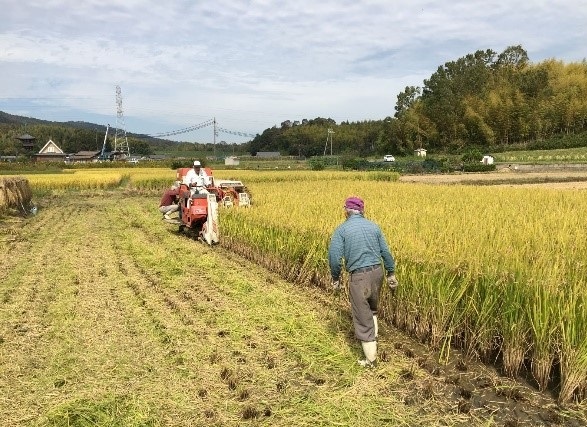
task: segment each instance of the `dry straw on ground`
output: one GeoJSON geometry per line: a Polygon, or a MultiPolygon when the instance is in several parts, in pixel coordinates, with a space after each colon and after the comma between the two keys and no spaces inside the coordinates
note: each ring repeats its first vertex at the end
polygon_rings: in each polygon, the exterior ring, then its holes
{"type": "Polygon", "coordinates": [[[32,193],[27,179],[22,177],[9,177],[7,178],[0,178],[0,210],[14,209],[25,210],[31,204],[32,193]]]}

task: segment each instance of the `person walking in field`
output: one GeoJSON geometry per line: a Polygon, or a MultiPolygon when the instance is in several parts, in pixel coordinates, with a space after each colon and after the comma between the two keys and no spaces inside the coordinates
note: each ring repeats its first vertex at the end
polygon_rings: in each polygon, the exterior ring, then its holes
{"type": "Polygon", "coordinates": [[[171,219],[170,215],[174,212],[178,211],[179,207],[178,203],[179,187],[177,184],[175,184],[165,191],[160,201],[159,207],[159,211],[164,215],[164,219],[171,219]]]}
{"type": "Polygon", "coordinates": [[[378,332],[377,311],[380,292],[384,276],[384,267],[386,274],[386,281],[391,289],[397,288],[398,282],[395,276],[395,260],[378,225],[364,217],[364,201],[358,197],[349,197],[344,202],[345,221],[335,229],[332,235],[328,251],[329,265],[334,289],[337,293],[341,289],[340,278],[343,260],[345,268],[350,274],[349,290],[355,336],[361,343],[365,358],[357,362],[364,367],[371,367],[375,365],[377,357],[377,338],[378,332]]]}

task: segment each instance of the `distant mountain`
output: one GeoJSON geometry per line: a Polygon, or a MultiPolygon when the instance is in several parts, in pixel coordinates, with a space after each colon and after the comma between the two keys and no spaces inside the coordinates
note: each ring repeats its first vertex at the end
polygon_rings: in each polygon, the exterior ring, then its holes
{"type": "MultiPolygon", "coordinates": [[[[62,122],[43,120],[30,117],[15,115],[0,111],[0,125],[7,125],[13,127],[20,127],[26,124],[28,129],[39,126],[48,128],[53,130],[46,130],[37,129],[34,136],[43,140],[50,138],[54,138],[58,135],[70,135],[68,139],[76,142],[72,142],[72,151],[78,150],[84,142],[88,140],[88,135],[91,131],[92,136],[97,135],[98,132],[103,135],[106,131],[106,126],[98,124],[82,121],[72,121],[62,122]],[[77,129],[83,133],[76,132],[69,134],[67,130],[77,129]]],[[[126,132],[128,138],[132,138],[131,145],[136,149],[137,146],[150,146],[153,150],[166,149],[174,149],[181,145],[187,145],[191,147],[199,144],[185,143],[160,138],[156,138],[143,134],[135,134],[130,132],[126,132]]],[[[114,135],[115,129],[111,127],[109,133],[109,137],[114,135]]]]}
{"type": "Polygon", "coordinates": [[[4,112],[0,111],[0,124],[46,124],[46,125],[55,124],[55,122],[48,121],[27,117],[9,114],[4,112]]]}
{"type": "Polygon", "coordinates": [[[72,121],[62,122],[43,120],[24,116],[14,115],[0,111],[0,124],[15,124],[44,125],[63,126],[89,130],[93,131],[98,130],[105,131],[106,126],[82,121],[72,121]]]}
{"type": "Polygon", "coordinates": [[[59,122],[59,124],[60,124],[77,128],[91,130],[100,129],[105,130],[106,126],[96,124],[88,122],[80,121],[69,121],[65,122],[59,122]]]}

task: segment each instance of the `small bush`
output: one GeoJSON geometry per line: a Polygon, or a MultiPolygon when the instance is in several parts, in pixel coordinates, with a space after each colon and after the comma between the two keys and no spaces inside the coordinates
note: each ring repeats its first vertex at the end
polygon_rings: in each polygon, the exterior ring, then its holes
{"type": "Polygon", "coordinates": [[[317,171],[324,170],[326,165],[324,161],[320,159],[311,159],[309,162],[309,163],[311,170],[317,171]]]}
{"type": "Polygon", "coordinates": [[[463,167],[463,171],[466,172],[486,172],[495,171],[497,166],[493,164],[489,165],[483,164],[470,163],[468,164],[464,164],[463,167]]]}

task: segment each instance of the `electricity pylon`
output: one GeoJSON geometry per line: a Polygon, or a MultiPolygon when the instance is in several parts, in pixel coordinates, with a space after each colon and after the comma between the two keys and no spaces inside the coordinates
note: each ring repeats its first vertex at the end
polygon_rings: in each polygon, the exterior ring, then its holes
{"type": "Polygon", "coordinates": [[[126,132],[123,112],[122,103],[122,98],[120,86],[116,85],[116,92],[117,117],[115,133],[114,150],[116,156],[121,159],[125,158],[130,157],[129,147],[126,132]]]}

